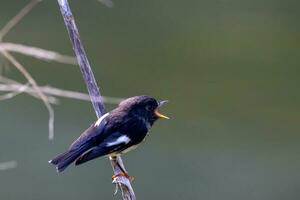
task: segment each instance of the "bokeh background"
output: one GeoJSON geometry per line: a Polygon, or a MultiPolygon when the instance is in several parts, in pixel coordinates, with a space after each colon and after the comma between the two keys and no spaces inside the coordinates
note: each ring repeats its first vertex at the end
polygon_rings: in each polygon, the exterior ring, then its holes
{"type": "MultiPolygon", "coordinates": [[[[300,106],[300,54],[300,22],[299,1],[291,0],[154,0],[150,1],[132,0],[114,0],[115,5],[111,10],[95,0],[70,0],[80,33],[102,93],[107,96],[126,97],[148,93],[160,99],[169,99],[170,103],[162,111],[173,119],[156,122],[145,144],[123,157],[127,170],[136,178],[133,184],[138,199],[164,199],[249,200],[300,200],[300,136],[299,132],[300,106]]],[[[112,170],[107,159],[99,159],[78,167],[70,167],[65,173],[58,175],[47,161],[55,155],[65,150],[72,141],[96,119],[90,103],[64,99],[55,108],[55,140],[48,141],[48,112],[41,102],[24,94],[13,99],[0,102],[0,161],[17,160],[17,168],[0,172],[0,199],[9,200],[70,199],[74,200],[91,199],[121,199],[113,196],[114,187],[111,183],[112,170]]],[[[72,55],[70,43],[56,1],[44,0],[16,27],[5,37],[5,41],[32,45],[72,55]]],[[[16,55],[40,85],[49,85],[65,89],[86,92],[79,67],[45,62],[20,55],[16,55]]],[[[1,27],[29,1],[0,0],[0,25],[1,27]]],[[[1,58],[2,74],[19,81],[26,81],[13,67],[3,67],[7,64],[1,58]]],[[[107,104],[107,111],[116,106],[107,104]]]]}

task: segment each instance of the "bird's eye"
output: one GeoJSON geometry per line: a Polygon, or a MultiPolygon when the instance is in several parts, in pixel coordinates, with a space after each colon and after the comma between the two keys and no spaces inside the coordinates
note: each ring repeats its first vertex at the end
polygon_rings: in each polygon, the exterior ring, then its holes
{"type": "Polygon", "coordinates": [[[148,105],[145,107],[147,111],[152,111],[153,109],[154,108],[150,105],[148,105]]]}

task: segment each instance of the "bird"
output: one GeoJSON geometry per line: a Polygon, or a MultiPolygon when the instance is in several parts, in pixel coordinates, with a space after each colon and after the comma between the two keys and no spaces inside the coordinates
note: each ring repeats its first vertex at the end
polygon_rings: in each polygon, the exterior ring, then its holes
{"type": "MultiPolygon", "coordinates": [[[[62,172],[71,164],[75,161],[75,165],[80,165],[96,158],[104,156],[115,157],[128,152],[136,147],[145,140],[145,138],[148,134],[150,129],[156,120],[160,118],[163,119],[170,119],[159,112],[159,108],[168,101],[166,100],[162,101],[158,101],[153,97],[145,95],[131,97],[120,102],[120,104],[116,108],[102,116],[81,134],[70,146],[68,150],[49,161],[50,164],[53,164],[56,168],[57,172],[62,172]]],[[[129,177],[128,173],[119,165],[122,172],[117,175],[129,177]]]]}

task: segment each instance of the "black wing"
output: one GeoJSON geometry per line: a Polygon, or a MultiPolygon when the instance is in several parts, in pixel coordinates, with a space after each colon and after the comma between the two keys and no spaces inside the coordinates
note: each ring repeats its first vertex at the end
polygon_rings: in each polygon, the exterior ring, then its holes
{"type": "Polygon", "coordinates": [[[106,118],[108,115],[108,113],[99,118],[94,124],[93,124],[87,129],[70,145],[69,150],[80,148],[80,147],[93,144],[100,139],[101,139],[101,135],[103,134],[105,127],[105,126],[107,123],[106,118]]]}
{"type": "Polygon", "coordinates": [[[95,158],[114,153],[118,153],[131,146],[131,139],[127,136],[119,132],[115,132],[111,134],[110,134],[107,138],[103,140],[103,142],[99,144],[99,145],[92,148],[81,156],[76,160],[75,165],[78,165],[86,162],[95,158]]]}

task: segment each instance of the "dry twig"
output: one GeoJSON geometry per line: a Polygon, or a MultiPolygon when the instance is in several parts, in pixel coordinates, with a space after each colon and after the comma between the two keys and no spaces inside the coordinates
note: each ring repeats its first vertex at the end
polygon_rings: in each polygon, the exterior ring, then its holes
{"type": "MultiPolygon", "coordinates": [[[[24,76],[29,82],[25,84],[22,84],[16,81],[0,76],[0,82],[5,83],[0,85],[0,91],[9,92],[0,96],[0,100],[10,99],[24,92],[30,95],[43,101],[48,111],[49,115],[49,140],[53,139],[54,135],[54,113],[53,109],[50,104],[57,104],[59,100],[52,96],[54,96],[90,101],[90,97],[86,94],[78,92],[65,90],[48,86],[39,87],[33,78],[26,70],[9,52],[13,52],[18,53],[25,55],[34,57],[41,60],[50,61],[54,61],[66,64],[77,64],[76,59],[71,56],[67,56],[53,51],[47,50],[41,48],[24,45],[23,44],[7,43],[1,42],[4,36],[28,14],[41,0],[31,0],[28,4],[17,13],[0,31],[0,53],[18,69],[24,76]]],[[[103,97],[103,101],[106,103],[110,103],[115,104],[119,103],[121,99],[112,97],[103,97]]]]}
{"type": "Polygon", "coordinates": [[[0,163],[0,171],[5,170],[7,170],[12,169],[17,167],[17,161],[13,160],[9,161],[3,162],[0,163]]]}
{"type": "MultiPolygon", "coordinates": [[[[0,82],[4,84],[0,84],[0,91],[5,92],[10,92],[4,95],[6,95],[12,93],[16,93],[20,94],[22,93],[26,93],[37,99],[41,99],[40,96],[39,97],[37,93],[28,83],[24,84],[20,83],[16,81],[0,75],[0,82]],[[28,85],[23,92],[19,92],[24,85],[28,85]]],[[[56,98],[52,96],[49,95],[51,94],[47,94],[48,99],[49,103],[54,104],[58,104],[59,100],[56,98]]]]}
{"type": "MultiPolygon", "coordinates": [[[[67,28],[72,45],[74,51],[80,68],[88,90],[90,95],[91,100],[95,111],[98,118],[104,114],[105,110],[101,95],[97,85],[92,71],[85,52],[82,44],[80,38],[78,30],[73,16],[67,0],[57,0],[60,8],[61,13],[63,17],[66,27],[67,28]]],[[[130,200],[135,200],[136,198],[132,187],[129,179],[125,177],[121,176],[117,176],[117,178],[113,181],[121,190],[123,199],[130,200]]],[[[111,157],[111,164],[115,175],[121,173],[121,169],[116,164],[117,161],[121,166],[124,166],[121,158],[119,156],[115,158],[111,157]]]]}
{"type": "MultiPolygon", "coordinates": [[[[38,86],[36,82],[23,66],[7,51],[3,49],[0,49],[0,53],[10,62],[21,72],[28,81],[37,91],[37,93],[40,97],[44,103],[48,111],[49,115],[49,120],[48,124],[49,128],[49,139],[53,139],[54,133],[53,128],[54,130],[54,112],[52,107],[49,102],[47,97],[40,91],[38,86]]],[[[2,41],[3,37],[18,23],[19,23],[22,18],[32,10],[37,3],[41,1],[39,0],[32,0],[22,9],[0,30],[0,41],[2,41]]],[[[15,95],[13,94],[9,95],[7,97],[15,95]]]]}
{"type": "Polygon", "coordinates": [[[24,67],[8,52],[4,50],[0,50],[1,54],[18,69],[33,87],[37,92],[47,109],[49,114],[49,120],[48,124],[49,130],[49,139],[52,140],[54,136],[54,112],[52,107],[48,99],[39,88],[36,82],[24,67]]]}
{"type": "MultiPolygon", "coordinates": [[[[29,84],[24,84],[26,85],[22,85],[15,89],[16,90],[9,93],[3,94],[5,95],[0,95],[0,101],[10,99],[18,95],[19,94],[23,93],[28,87],[29,84]]],[[[0,83],[0,87],[1,89],[1,85],[0,83]]],[[[6,86],[5,84],[4,86],[6,86]]]]}
{"type": "MultiPolygon", "coordinates": [[[[75,91],[65,90],[62,89],[49,86],[39,86],[40,91],[42,91],[48,97],[49,103],[53,104],[57,104],[58,102],[58,98],[57,100],[54,96],[58,97],[62,97],[71,99],[87,101],[91,101],[89,96],[88,94],[75,91]],[[50,102],[50,97],[55,99],[51,99],[51,101],[50,102]]],[[[37,91],[32,87],[27,84],[23,85],[24,84],[0,84],[0,91],[5,92],[11,92],[7,94],[4,95],[12,94],[16,94],[25,93],[29,94],[34,95],[34,97],[38,98],[40,97],[36,95],[37,91]]],[[[109,97],[105,97],[104,95],[103,100],[104,103],[112,104],[116,104],[120,103],[123,99],[121,98],[109,97]]],[[[0,83],[1,81],[1,76],[0,78],[0,83]]],[[[1,101],[1,97],[0,95],[0,99],[1,101]]],[[[11,98],[14,97],[13,95],[11,98]]]]}
{"type": "Polygon", "coordinates": [[[97,0],[102,3],[108,7],[110,8],[114,6],[113,2],[110,0],[97,0]]]}
{"type": "Polygon", "coordinates": [[[29,56],[31,56],[41,60],[49,61],[53,61],[65,64],[69,64],[76,65],[76,60],[75,58],[71,56],[63,55],[54,51],[46,50],[41,48],[29,46],[21,44],[9,43],[0,43],[0,50],[5,50],[9,52],[14,52],[29,56]]]}

